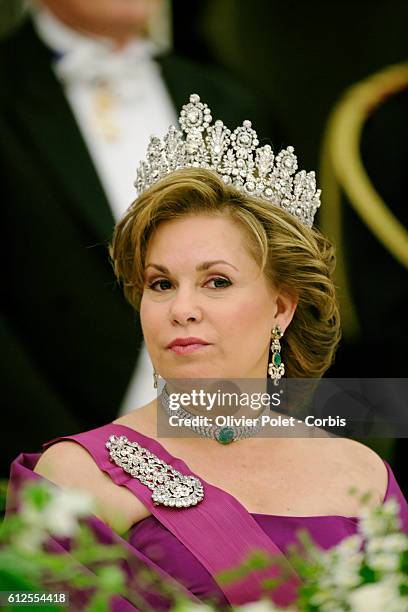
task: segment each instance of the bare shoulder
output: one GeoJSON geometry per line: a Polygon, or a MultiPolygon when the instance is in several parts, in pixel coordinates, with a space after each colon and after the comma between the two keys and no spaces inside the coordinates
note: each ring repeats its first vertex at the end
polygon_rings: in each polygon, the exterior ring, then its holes
{"type": "Polygon", "coordinates": [[[383,502],[386,494],[388,483],[388,472],[385,463],[377,453],[367,446],[357,441],[345,438],[323,439],[323,445],[325,449],[324,455],[326,456],[329,463],[334,471],[343,473],[345,478],[347,478],[350,487],[354,487],[360,493],[371,492],[370,504],[374,506],[379,505],[383,502]]]}
{"type": "Polygon", "coordinates": [[[68,440],[64,440],[49,447],[41,456],[34,470],[36,472],[59,486],[84,491],[93,496],[96,502],[96,510],[95,514],[111,527],[119,533],[125,533],[132,525],[150,514],[143,504],[126,488],[115,484],[108,475],[101,471],[89,453],[78,443],[68,440]]]}
{"type": "Polygon", "coordinates": [[[80,485],[90,477],[98,477],[101,472],[87,451],[79,444],[73,441],[65,440],[54,444],[47,449],[41,456],[35,467],[34,471],[47,478],[53,482],[61,486],[73,487],[80,485]]]}
{"type": "Polygon", "coordinates": [[[156,413],[157,407],[156,400],[154,400],[149,403],[126,414],[113,421],[114,424],[124,425],[145,435],[153,438],[157,438],[157,422],[156,413]]]}

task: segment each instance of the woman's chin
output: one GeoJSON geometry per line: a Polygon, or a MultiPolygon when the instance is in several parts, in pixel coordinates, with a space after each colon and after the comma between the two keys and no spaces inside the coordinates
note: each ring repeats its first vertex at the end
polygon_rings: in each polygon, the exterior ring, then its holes
{"type": "Polygon", "coordinates": [[[163,377],[167,380],[175,379],[179,380],[184,379],[206,379],[219,378],[219,372],[218,374],[213,370],[204,371],[203,369],[197,369],[193,368],[189,369],[182,368],[172,371],[166,376],[163,377]]]}
{"type": "Polygon", "coordinates": [[[211,379],[215,381],[225,380],[226,381],[235,379],[248,378],[249,377],[233,371],[229,371],[222,367],[213,366],[204,368],[202,367],[185,367],[173,368],[169,369],[165,372],[160,372],[161,377],[168,381],[185,379],[186,380],[201,380],[211,379]]]}
{"type": "Polygon", "coordinates": [[[195,363],[197,364],[181,364],[175,367],[170,367],[160,372],[161,376],[167,380],[176,379],[206,379],[219,378],[220,376],[224,377],[225,375],[220,368],[215,365],[211,364],[212,366],[195,363]]]}
{"type": "Polygon", "coordinates": [[[249,375],[249,371],[243,368],[238,368],[236,363],[227,364],[224,356],[217,359],[200,359],[195,355],[190,358],[184,356],[180,359],[179,357],[169,360],[166,354],[167,359],[157,359],[157,365],[156,369],[160,376],[166,380],[177,379],[212,379],[217,380],[222,379],[227,380],[245,378],[254,378],[253,373],[249,375]]]}

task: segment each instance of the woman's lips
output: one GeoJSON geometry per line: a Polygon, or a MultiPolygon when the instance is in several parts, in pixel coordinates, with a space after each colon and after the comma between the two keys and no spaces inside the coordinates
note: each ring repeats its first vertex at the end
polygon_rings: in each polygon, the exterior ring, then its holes
{"type": "Polygon", "coordinates": [[[197,343],[191,343],[193,344],[183,345],[173,345],[173,346],[169,348],[169,350],[177,354],[182,355],[188,354],[207,347],[211,345],[207,344],[197,343]]]}

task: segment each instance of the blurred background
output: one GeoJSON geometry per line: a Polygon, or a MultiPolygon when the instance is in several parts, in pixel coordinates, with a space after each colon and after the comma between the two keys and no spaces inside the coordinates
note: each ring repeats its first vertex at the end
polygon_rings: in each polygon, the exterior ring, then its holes
{"type": "MultiPolygon", "coordinates": [[[[407,33],[408,3],[397,0],[325,2],[280,2],[273,0],[200,0],[189,2],[152,1],[156,8],[146,21],[146,34],[154,41],[156,53],[184,58],[216,81],[230,80],[252,95],[262,119],[259,124],[264,143],[269,138],[275,150],[293,143],[304,169],[317,169],[319,185],[324,187],[321,213],[317,221],[336,243],[339,261],[338,285],[344,321],[344,336],[336,361],[327,375],[335,377],[407,377],[408,242],[407,238],[408,208],[407,204],[408,118],[407,33]]],[[[372,441],[373,446],[392,463],[399,481],[407,494],[407,475],[404,466],[405,440],[372,441]]],[[[27,5],[15,0],[0,0],[1,36],[6,40],[27,18],[27,5]]],[[[231,88],[229,106],[241,105],[240,90],[231,88]]],[[[191,79],[180,63],[179,89],[191,79]]],[[[84,424],[100,424],[100,416],[84,424]]],[[[78,420],[71,423],[73,428],[85,425],[78,420]]],[[[0,85],[6,90],[11,80],[0,85]]],[[[7,78],[13,80],[13,75],[9,69],[7,78]]]]}
{"type": "MultiPolygon", "coordinates": [[[[324,129],[332,107],[347,87],[390,65],[407,61],[408,41],[407,31],[408,5],[403,0],[349,1],[329,3],[317,0],[306,3],[292,1],[254,0],[249,3],[244,0],[197,0],[187,6],[182,2],[166,0],[150,23],[150,31],[161,49],[173,48],[176,52],[214,67],[222,68],[274,104],[271,110],[278,117],[284,129],[285,142],[294,142],[306,168],[317,168],[324,129]]],[[[21,20],[28,6],[20,0],[0,0],[0,35],[4,35],[21,20]]]]}

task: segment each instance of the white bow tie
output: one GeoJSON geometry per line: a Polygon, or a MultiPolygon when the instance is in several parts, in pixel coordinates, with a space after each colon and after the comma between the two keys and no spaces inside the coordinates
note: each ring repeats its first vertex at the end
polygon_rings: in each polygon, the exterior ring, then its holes
{"type": "Polygon", "coordinates": [[[66,85],[81,85],[91,88],[96,88],[102,84],[108,86],[117,95],[124,99],[140,97],[143,93],[146,71],[151,68],[153,62],[151,61],[152,47],[149,43],[142,41],[132,43],[122,51],[116,51],[108,45],[93,41],[88,41],[67,52],[57,62],[55,68],[58,75],[66,85]]]}

